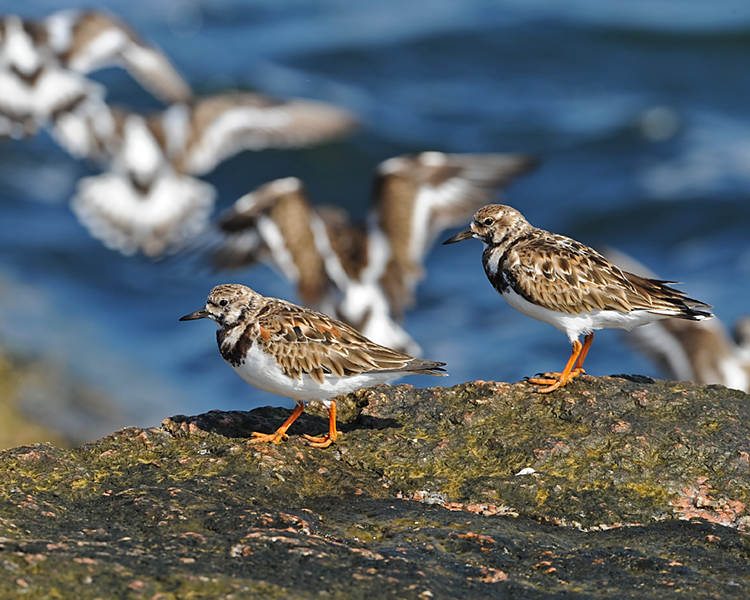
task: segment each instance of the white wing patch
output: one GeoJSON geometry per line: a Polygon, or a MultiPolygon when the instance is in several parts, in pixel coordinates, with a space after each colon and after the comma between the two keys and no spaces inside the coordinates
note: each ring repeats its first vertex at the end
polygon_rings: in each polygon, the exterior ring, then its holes
{"type": "Polygon", "coordinates": [[[198,175],[208,173],[222,160],[243,150],[259,150],[267,148],[271,145],[272,134],[290,125],[291,119],[286,111],[275,109],[264,109],[244,107],[238,107],[224,111],[206,128],[200,137],[200,143],[190,150],[185,162],[186,171],[198,175]]]}
{"type": "Polygon", "coordinates": [[[257,218],[257,230],[265,242],[273,256],[273,262],[281,271],[284,277],[293,283],[297,283],[300,278],[300,273],[291,253],[286,246],[286,242],[281,232],[275,222],[269,217],[262,215],[257,218]]]}

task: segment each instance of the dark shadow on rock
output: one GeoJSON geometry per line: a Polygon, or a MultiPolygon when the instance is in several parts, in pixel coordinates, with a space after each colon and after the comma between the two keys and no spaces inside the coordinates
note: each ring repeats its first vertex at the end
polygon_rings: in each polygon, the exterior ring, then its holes
{"type": "Polygon", "coordinates": [[[623,379],[634,383],[645,384],[655,384],[656,380],[647,376],[640,375],[634,374],[613,374],[609,377],[623,379]]]}
{"type": "Polygon", "coordinates": [[[402,423],[398,420],[394,418],[383,418],[370,415],[361,415],[352,423],[341,426],[341,431],[351,431],[359,429],[366,430],[382,430],[390,428],[399,429],[403,427],[402,423]]]}
{"type": "MultiPolygon", "coordinates": [[[[252,432],[273,433],[292,415],[292,410],[276,407],[267,406],[248,411],[229,411],[213,410],[196,416],[177,415],[163,420],[162,427],[174,435],[199,435],[203,433],[214,433],[230,438],[252,438],[252,432]]],[[[348,422],[337,421],[339,430],[345,433],[356,430],[378,430],[401,427],[400,421],[393,418],[384,418],[361,414],[348,422]]],[[[293,424],[289,430],[289,435],[320,435],[328,430],[328,418],[317,414],[311,414],[306,410],[293,424]]]]}

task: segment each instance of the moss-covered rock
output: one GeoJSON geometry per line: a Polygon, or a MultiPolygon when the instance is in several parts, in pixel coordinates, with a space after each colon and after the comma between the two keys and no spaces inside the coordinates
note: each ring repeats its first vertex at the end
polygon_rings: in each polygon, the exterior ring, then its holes
{"type": "Polygon", "coordinates": [[[16,448],[0,453],[0,559],[8,577],[0,578],[0,597],[61,598],[321,598],[632,597],[747,597],[750,578],[747,504],[750,433],[744,414],[749,396],[722,388],[629,377],[583,378],[548,396],[538,395],[526,384],[473,382],[442,390],[382,386],[353,394],[339,402],[343,437],[329,449],[308,448],[298,434],[326,431],[324,412],[309,410],[291,428],[288,442],[275,446],[252,443],[251,431],[274,431],[290,412],[271,408],[166,419],[161,429],[126,429],[71,451],[43,445],[16,448]]]}

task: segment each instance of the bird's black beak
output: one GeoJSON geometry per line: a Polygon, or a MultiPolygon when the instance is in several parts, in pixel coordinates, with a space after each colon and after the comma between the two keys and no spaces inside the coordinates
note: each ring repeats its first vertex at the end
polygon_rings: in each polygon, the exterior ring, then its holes
{"type": "Polygon", "coordinates": [[[184,321],[195,320],[203,318],[208,318],[209,316],[204,306],[204,308],[198,310],[184,316],[179,319],[179,321],[184,321]]]}
{"type": "Polygon", "coordinates": [[[441,243],[444,245],[450,244],[466,240],[474,237],[474,232],[470,227],[460,232],[448,239],[441,243]]]}

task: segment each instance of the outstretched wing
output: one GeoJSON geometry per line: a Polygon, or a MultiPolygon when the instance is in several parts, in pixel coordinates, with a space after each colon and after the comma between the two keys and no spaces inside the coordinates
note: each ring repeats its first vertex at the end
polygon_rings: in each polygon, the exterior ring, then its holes
{"type": "Polygon", "coordinates": [[[283,277],[297,286],[299,295],[306,304],[319,306],[332,285],[325,268],[325,260],[316,243],[315,221],[316,216],[309,204],[304,186],[299,179],[291,177],[270,182],[245,195],[219,217],[217,225],[221,240],[210,252],[212,262],[218,269],[236,269],[261,261],[270,265],[279,271],[283,277]]]}
{"type": "Polygon", "coordinates": [[[269,148],[284,148],[301,147],[340,137],[351,132],[356,124],[354,117],[346,110],[326,103],[303,99],[277,100],[263,95],[251,93],[231,93],[210,96],[199,100],[194,106],[191,117],[190,134],[181,166],[183,171],[198,175],[207,173],[223,160],[243,150],[261,150],[269,148]]]}
{"type": "Polygon", "coordinates": [[[45,20],[50,47],[59,58],[63,66],[79,73],[86,74],[106,67],[117,66],[124,68],[144,87],[166,103],[177,102],[188,102],[192,96],[192,91],[163,52],[154,46],[146,43],[129,27],[114,15],[98,11],[63,10],[53,14],[45,20]]]}
{"type": "Polygon", "coordinates": [[[442,230],[467,222],[478,208],[491,202],[498,191],[536,164],[536,160],[528,156],[517,154],[445,154],[437,152],[425,152],[417,155],[406,155],[387,160],[379,166],[376,177],[371,218],[374,236],[385,236],[390,246],[390,256],[382,276],[382,284],[388,294],[394,314],[400,315],[413,301],[414,288],[422,276],[423,259],[442,230]]]}
{"type": "Polygon", "coordinates": [[[323,383],[325,375],[350,376],[365,372],[405,372],[440,375],[444,364],[418,358],[375,344],[346,324],[319,313],[281,301],[269,305],[267,310],[259,313],[257,323],[260,329],[259,343],[263,345],[266,351],[272,354],[289,375],[299,378],[305,373],[311,375],[318,383],[323,383]]]}
{"type": "Polygon", "coordinates": [[[119,146],[118,141],[121,137],[122,127],[126,116],[124,112],[105,103],[103,87],[90,80],[92,92],[80,101],[64,110],[57,111],[54,115],[50,128],[50,133],[57,143],[72,156],[79,159],[85,159],[106,164],[111,161],[119,146]]]}

